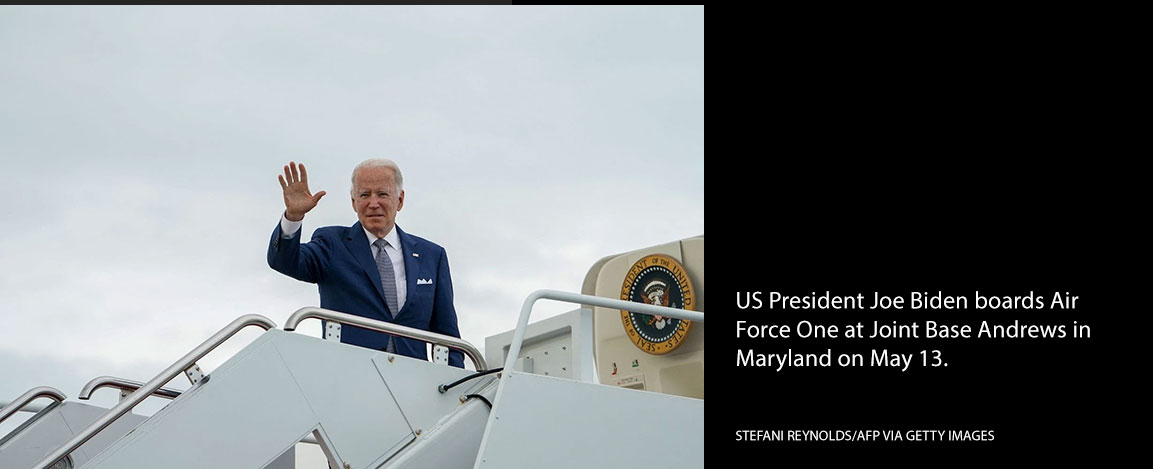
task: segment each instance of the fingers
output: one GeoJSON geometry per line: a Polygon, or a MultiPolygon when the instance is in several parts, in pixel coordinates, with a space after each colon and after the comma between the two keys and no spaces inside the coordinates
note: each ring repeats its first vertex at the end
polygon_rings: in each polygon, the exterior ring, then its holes
{"type": "Polygon", "coordinates": [[[320,191],[314,195],[312,199],[314,203],[318,203],[319,201],[326,193],[325,191],[320,191]]]}
{"type": "MultiPolygon", "coordinates": [[[[301,188],[307,193],[307,186],[308,182],[307,171],[303,163],[299,164],[290,161],[289,165],[284,165],[284,176],[278,176],[282,189],[287,190],[291,187],[299,183],[301,188]]],[[[315,200],[319,200],[318,196],[315,200]]]]}

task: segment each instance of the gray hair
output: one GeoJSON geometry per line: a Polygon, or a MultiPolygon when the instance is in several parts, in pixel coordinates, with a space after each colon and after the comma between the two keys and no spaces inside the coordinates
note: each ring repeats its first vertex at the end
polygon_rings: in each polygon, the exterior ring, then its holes
{"type": "Polygon", "coordinates": [[[385,167],[391,169],[394,174],[394,181],[398,192],[403,190],[403,177],[399,166],[392,160],[385,158],[375,158],[366,160],[357,165],[352,172],[350,194],[355,195],[356,186],[355,188],[357,174],[362,169],[380,167],[385,167]]]}

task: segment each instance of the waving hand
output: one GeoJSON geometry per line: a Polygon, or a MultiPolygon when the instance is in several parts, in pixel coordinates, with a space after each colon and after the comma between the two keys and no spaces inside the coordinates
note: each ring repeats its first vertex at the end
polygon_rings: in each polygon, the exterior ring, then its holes
{"type": "Polygon", "coordinates": [[[286,206],[285,217],[291,221],[299,221],[303,219],[304,215],[315,207],[326,192],[322,190],[313,195],[309,190],[307,173],[304,164],[297,165],[294,161],[284,167],[284,175],[278,177],[283,190],[284,201],[286,206]]]}

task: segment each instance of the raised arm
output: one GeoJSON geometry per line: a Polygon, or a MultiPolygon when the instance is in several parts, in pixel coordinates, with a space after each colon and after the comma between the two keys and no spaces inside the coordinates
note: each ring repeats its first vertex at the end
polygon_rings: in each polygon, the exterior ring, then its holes
{"type": "Polygon", "coordinates": [[[269,266],[284,274],[302,281],[316,283],[321,279],[326,269],[329,254],[327,241],[319,230],[312,236],[312,241],[306,244],[301,244],[300,224],[305,214],[316,206],[321,197],[325,195],[324,190],[312,195],[308,187],[307,173],[303,164],[298,165],[293,161],[284,167],[284,175],[279,177],[282,188],[286,208],[284,216],[289,222],[282,221],[273,232],[270,242],[267,257],[269,266]]]}

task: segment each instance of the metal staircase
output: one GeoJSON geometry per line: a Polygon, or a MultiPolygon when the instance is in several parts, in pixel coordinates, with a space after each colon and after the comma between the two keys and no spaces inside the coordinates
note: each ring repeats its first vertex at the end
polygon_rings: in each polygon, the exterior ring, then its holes
{"type": "Polygon", "coordinates": [[[299,441],[318,443],[332,468],[561,467],[601,467],[643,464],[664,467],[703,467],[703,400],[673,396],[514,371],[533,304],[543,299],[614,308],[704,322],[704,313],[554,291],[537,291],[525,301],[503,371],[492,373],[477,348],[460,339],[318,308],[304,308],[291,315],[282,330],[262,315],[241,316],[145,384],[101,376],[82,391],[82,399],[101,386],[122,389],[122,400],[110,410],[66,401],[62,393],[45,388],[34,389],[0,411],[4,418],[31,400],[44,396],[57,400],[0,442],[0,467],[44,469],[63,467],[95,468],[278,468],[293,463],[285,458],[299,441]],[[340,325],[352,325],[433,343],[434,362],[339,343],[340,325]],[[208,376],[199,372],[197,360],[249,325],[267,330],[208,376]],[[129,411],[152,394],[174,400],[147,419],[129,411]],[[292,333],[300,322],[310,318],[325,320],[324,339],[292,333]],[[16,451],[15,443],[50,434],[55,440],[38,446],[37,460],[27,463],[27,451],[16,451]],[[474,362],[477,372],[446,366],[448,349],[460,350],[474,362]],[[184,393],[160,387],[182,372],[195,384],[184,393]],[[630,448],[650,446],[662,448],[643,457],[630,448]],[[67,432],[49,422],[66,421],[67,432]]]}

